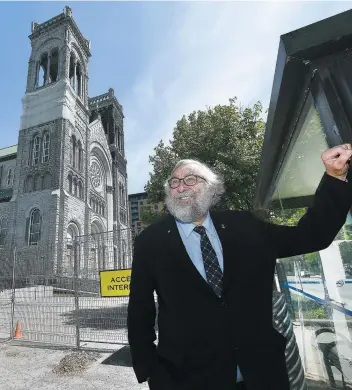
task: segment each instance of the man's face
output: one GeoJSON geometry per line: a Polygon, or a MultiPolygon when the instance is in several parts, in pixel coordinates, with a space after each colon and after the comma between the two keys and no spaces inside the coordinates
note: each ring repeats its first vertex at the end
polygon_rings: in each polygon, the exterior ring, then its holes
{"type": "MultiPolygon", "coordinates": [[[[188,206],[192,204],[196,201],[198,194],[204,189],[205,181],[201,179],[197,179],[196,185],[187,185],[184,180],[181,180],[177,188],[170,188],[170,193],[171,197],[176,201],[174,202],[182,206],[188,206]]],[[[188,166],[181,166],[174,171],[172,178],[183,179],[190,175],[197,176],[197,172],[193,169],[188,166]]]]}
{"type": "Polygon", "coordinates": [[[176,188],[170,188],[170,193],[166,198],[166,204],[171,214],[178,219],[188,223],[197,221],[200,218],[206,215],[212,203],[213,195],[209,189],[205,180],[201,178],[197,177],[197,182],[193,181],[188,177],[189,175],[198,176],[198,171],[191,166],[184,165],[178,168],[172,173],[172,178],[183,179],[176,188]]]}

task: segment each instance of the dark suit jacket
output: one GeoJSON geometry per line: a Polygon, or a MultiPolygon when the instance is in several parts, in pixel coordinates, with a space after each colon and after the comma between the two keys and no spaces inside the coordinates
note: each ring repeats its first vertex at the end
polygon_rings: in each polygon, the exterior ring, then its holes
{"type": "Polygon", "coordinates": [[[352,202],[351,173],[347,183],[324,174],[314,198],[314,204],[301,219],[296,227],[279,226],[262,221],[246,211],[211,212],[211,217],[223,247],[224,263],[224,288],[222,298],[218,298],[193,265],[181,240],[174,218],[170,216],[146,229],[135,241],[128,313],[128,333],[134,369],[139,382],[143,382],[150,375],[158,355],[180,367],[186,359],[195,359],[200,362],[212,359],[219,354],[233,352],[246,382],[250,389],[274,389],[288,389],[288,383],[284,353],[286,340],[272,326],[272,301],[273,279],[276,259],[321,250],[329,246],[343,225],[352,202]],[[158,317],[159,343],[156,349],[154,325],[156,313],[153,292],[157,292],[159,308],[158,317]]]}

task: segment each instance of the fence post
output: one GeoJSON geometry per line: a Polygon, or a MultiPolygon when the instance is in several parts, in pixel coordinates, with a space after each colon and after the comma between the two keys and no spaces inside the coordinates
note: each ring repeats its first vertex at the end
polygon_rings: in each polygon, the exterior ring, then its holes
{"type": "Polygon", "coordinates": [[[17,254],[16,248],[15,246],[13,253],[13,261],[12,280],[12,286],[11,309],[11,323],[10,338],[14,337],[13,336],[14,328],[14,322],[15,302],[15,291],[16,287],[15,282],[15,273],[17,254]]]}
{"type": "Polygon", "coordinates": [[[76,324],[76,343],[77,349],[80,349],[80,327],[79,308],[79,276],[78,274],[79,268],[78,264],[79,260],[78,251],[78,247],[79,243],[75,240],[73,243],[74,251],[74,284],[75,302],[76,324]]]}

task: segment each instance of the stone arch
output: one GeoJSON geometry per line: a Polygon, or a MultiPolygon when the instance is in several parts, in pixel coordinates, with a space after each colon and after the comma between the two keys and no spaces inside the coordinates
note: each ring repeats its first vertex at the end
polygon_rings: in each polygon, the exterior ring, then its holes
{"type": "Polygon", "coordinates": [[[102,219],[97,216],[96,216],[92,218],[91,223],[91,234],[100,234],[104,232],[106,232],[106,227],[102,219]]]}
{"type": "Polygon", "coordinates": [[[68,191],[71,195],[72,194],[73,186],[73,177],[71,172],[70,171],[67,177],[68,187],[68,191]]]}
{"type": "Polygon", "coordinates": [[[62,42],[60,38],[53,37],[46,40],[32,53],[31,60],[35,65],[32,70],[32,75],[34,83],[31,87],[39,88],[51,83],[58,81],[59,79],[60,58],[61,54],[62,42]]]}
{"type": "Polygon", "coordinates": [[[91,143],[90,148],[90,153],[91,159],[94,155],[95,156],[99,159],[106,173],[106,177],[107,183],[105,183],[109,186],[113,186],[112,177],[111,162],[111,158],[101,144],[95,141],[91,143]]]}
{"type": "Polygon", "coordinates": [[[39,209],[41,213],[42,217],[43,215],[43,213],[42,206],[41,206],[37,203],[32,203],[25,211],[25,218],[29,218],[31,211],[35,208],[39,209]]]}
{"type": "Polygon", "coordinates": [[[63,43],[61,39],[57,37],[52,37],[47,39],[39,45],[37,49],[33,51],[31,59],[35,61],[38,61],[40,56],[44,53],[47,52],[48,54],[54,49],[57,47],[60,50],[63,45],[63,43]]]}
{"type": "Polygon", "coordinates": [[[75,42],[71,42],[70,45],[70,52],[73,53],[74,53],[75,57],[79,62],[82,68],[83,74],[83,75],[87,75],[87,70],[86,61],[83,55],[82,56],[82,51],[79,47],[75,42]]]}
{"type": "Polygon", "coordinates": [[[106,187],[104,190],[104,199],[106,203],[105,217],[107,221],[107,230],[112,231],[113,229],[113,195],[112,190],[113,184],[112,169],[111,156],[108,152],[108,150],[105,150],[100,143],[95,141],[90,144],[90,157],[89,161],[90,165],[93,157],[99,160],[105,172],[106,177],[105,179],[106,183],[106,187]]]}

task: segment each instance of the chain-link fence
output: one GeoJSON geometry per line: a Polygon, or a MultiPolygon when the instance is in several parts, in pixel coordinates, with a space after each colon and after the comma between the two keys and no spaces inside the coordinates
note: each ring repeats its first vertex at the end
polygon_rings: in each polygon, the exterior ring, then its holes
{"type": "Polygon", "coordinates": [[[45,247],[37,246],[14,250],[5,258],[6,268],[0,271],[0,341],[12,338],[18,321],[21,326],[21,335],[23,340],[84,348],[104,349],[113,348],[114,344],[127,343],[127,313],[128,297],[116,297],[102,298],[100,292],[99,271],[125,269],[130,268],[132,260],[132,245],[130,229],[81,236],[70,237],[61,245],[55,244],[45,247]]]}

